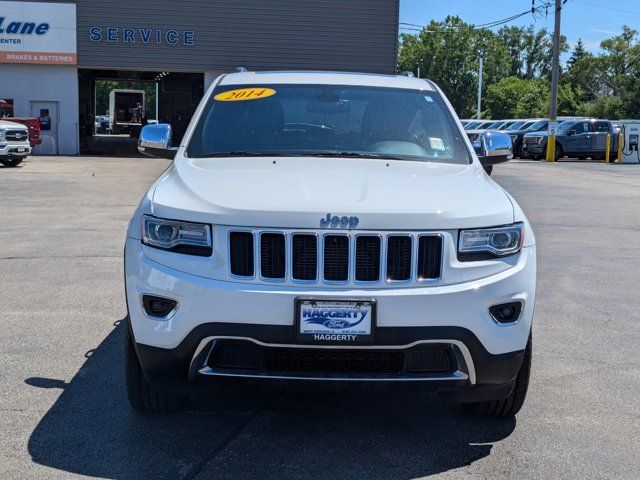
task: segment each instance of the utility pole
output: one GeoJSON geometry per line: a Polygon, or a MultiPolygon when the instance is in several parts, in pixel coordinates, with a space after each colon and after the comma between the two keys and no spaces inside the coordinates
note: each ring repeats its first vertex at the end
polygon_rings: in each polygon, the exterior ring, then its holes
{"type": "Polygon", "coordinates": [[[555,0],[555,20],[553,40],[553,54],[552,71],[551,94],[551,100],[549,112],[549,129],[548,134],[546,159],[549,163],[555,161],[556,134],[557,126],[557,103],[559,76],[559,62],[560,38],[561,20],[562,0],[555,0]]]}
{"type": "Polygon", "coordinates": [[[481,118],[481,113],[482,93],[482,89],[483,67],[483,56],[482,53],[479,57],[479,62],[478,83],[477,106],[477,119],[480,120],[481,118]]]}

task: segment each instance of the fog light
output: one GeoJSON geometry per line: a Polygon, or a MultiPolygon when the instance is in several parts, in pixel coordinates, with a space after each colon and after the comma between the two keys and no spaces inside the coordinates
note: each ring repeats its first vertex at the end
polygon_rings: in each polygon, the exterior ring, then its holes
{"type": "Polygon", "coordinates": [[[516,322],[519,318],[522,308],[522,302],[518,301],[516,302],[512,302],[501,304],[495,305],[489,308],[489,311],[492,317],[496,322],[501,324],[508,323],[512,323],[516,322]]]}
{"type": "Polygon", "coordinates": [[[174,311],[177,306],[177,302],[175,300],[149,295],[143,295],[142,298],[144,310],[150,317],[163,318],[169,316],[174,311]]]}

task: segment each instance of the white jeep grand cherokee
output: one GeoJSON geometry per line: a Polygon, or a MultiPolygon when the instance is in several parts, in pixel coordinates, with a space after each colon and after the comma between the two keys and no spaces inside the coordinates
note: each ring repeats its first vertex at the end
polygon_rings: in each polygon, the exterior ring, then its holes
{"type": "Polygon", "coordinates": [[[168,411],[180,407],[187,398],[189,382],[222,377],[241,377],[268,381],[402,382],[429,387],[479,413],[496,416],[514,415],[524,402],[530,372],[532,323],[536,277],[536,252],[533,232],[517,202],[486,175],[456,115],[441,91],[431,81],[403,76],[307,72],[243,72],[220,76],[206,93],[177,149],[170,147],[171,128],[167,125],[146,126],[138,146],[143,153],[176,158],[145,195],[128,228],[125,252],[125,274],[128,315],[126,331],[126,385],[131,404],[137,411],[168,411]]]}

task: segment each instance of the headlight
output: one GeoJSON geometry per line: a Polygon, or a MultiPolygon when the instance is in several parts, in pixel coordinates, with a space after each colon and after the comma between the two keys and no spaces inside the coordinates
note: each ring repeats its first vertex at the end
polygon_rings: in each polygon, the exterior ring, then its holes
{"type": "Polygon", "coordinates": [[[458,249],[458,258],[462,261],[467,261],[489,259],[496,257],[501,257],[514,254],[521,250],[524,238],[524,225],[520,223],[509,226],[469,230],[460,230],[458,249]]]}
{"type": "Polygon", "coordinates": [[[205,224],[183,222],[179,221],[161,219],[149,216],[143,216],[142,242],[148,246],[181,253],[202,256],[211,256],[212,252],[212,243],[210,226],[205,224]]]}

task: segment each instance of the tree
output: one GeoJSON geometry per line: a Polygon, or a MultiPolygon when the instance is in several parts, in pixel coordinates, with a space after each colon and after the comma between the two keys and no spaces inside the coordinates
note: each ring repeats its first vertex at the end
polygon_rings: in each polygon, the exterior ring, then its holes
{"type": "MultiPolygon", "coordinates": [[[[504,26],[496,32],[475,28],[458,17],[448,17],[441,22],[433,21],[417,35],[402,35],[398,65],[401,70],[417,71],[418,66],[422,75],[435,81],[443,90],[460,116],[469,117],[475,114],[478,79],[478,60],[480,55],[484,56],[483,94],[486,113],[490,118],[546,117],[549,109],[549,85],[552,61],[552,38],[545,28],[537,31],[532,27],[504,26]]],[[[624,25],[622,33],[601,42],[602,52],[595,55],[587,51],[583,41],[579,39],[572,50],[565,70],[561,75],[558,96],[558,111],[560,115],[588,115],[614,119],[640,117],[640,44],[637,31],[624,25]]],[[[569,51],[566,39],[561,37],[561,51],[569,51]]]]}
{"type": "Polygon", "coordinates": [[[568,61],[567,62],[567,66],[569,70],[579,61],[591,55],[585,50],[584,44],[581,38],[578,38],[577,42],[568,61]]]}

